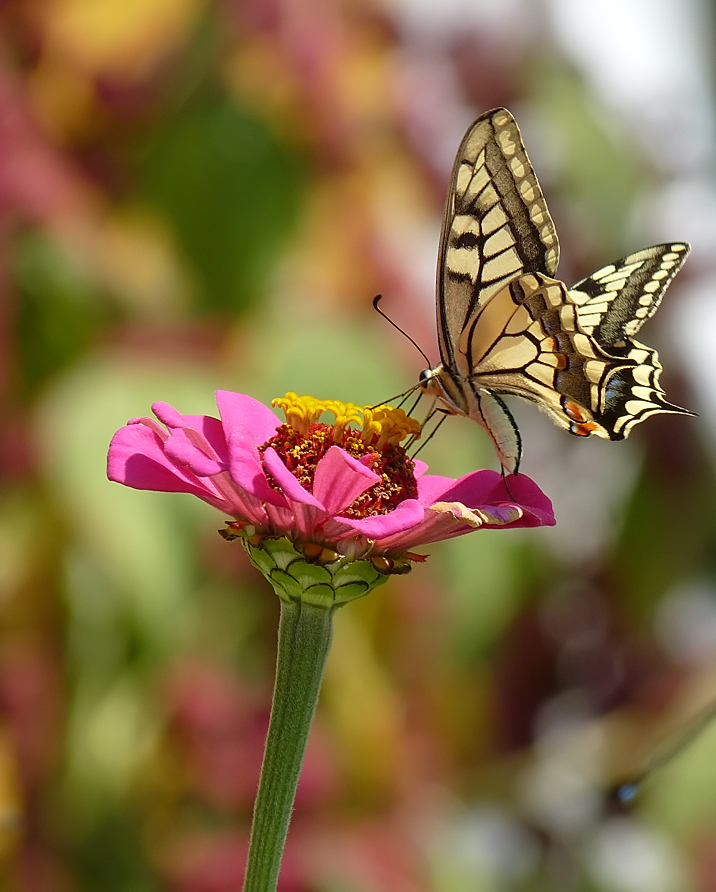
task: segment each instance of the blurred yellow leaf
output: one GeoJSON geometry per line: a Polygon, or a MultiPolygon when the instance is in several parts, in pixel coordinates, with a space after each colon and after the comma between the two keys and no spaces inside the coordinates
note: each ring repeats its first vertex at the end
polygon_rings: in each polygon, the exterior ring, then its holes
{"type": "Polygon", "coordinates": [[[28,84],[30,97],[34,112],[50,136],[63,141],[69,141],[95,131],[104,120],[104,116],[96,99],[92,84],[86,76],[75,68],[67,65],[61,60],[55,58],[41,60],[37,67],[30,73],[28,84]]]}
{"type": "Polygon", "coordinates": [[[339,614],[335,626],[334,643],[328,660],[322,694],[323,706],[329,714],[333,732],[338,742],[344,769],[365,800],[384,794],[396,777],[397,763],[400,757],[399,744],[403,721],[403,708],[391,679],[379,662],[367,636],[354,614],[344,611],[339,614]]]}
{"type": "Polygon", "coordinates": [[[89,75],[107,73],[131,78],[140,76],[186,36],[204,5],[203,0],[97,0],[51,0],[43,10],[42,23],[45,33],[48,53],[71,61],[73,65],[84,70],[89,75]]]}
{"type": "Polygon", "coordinates": [[[136,313],[145,317],[153,318],[167,314],[179,315],[189,302],[191,285],[188,274],[182,267],[168,227],[157,217],[146,211],[136,208],[108,218],[98,233],[98,274],[105,284],[136,313]]]}
{"type": "Polygon", "coordinates": [[[4,860],[13,850],[19,840],[21,827],[22,811],[16,760],[12,747],[5,731],[0,729],[0,861],[4,860]]]}

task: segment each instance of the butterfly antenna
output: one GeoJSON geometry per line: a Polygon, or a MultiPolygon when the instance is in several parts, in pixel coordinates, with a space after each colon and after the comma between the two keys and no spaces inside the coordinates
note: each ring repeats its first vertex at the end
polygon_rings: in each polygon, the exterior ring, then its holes
{"type": "Polygon", "coordinates": [[[401,401],[398,405],[399,408],[413,392],[421,386],[420,381],[402,393],[397,394],[371,406],[365,407],[371,410],[387,404],[391,403],[395,400],[400,399],[401,401]]]}
{"type": "Polygon", "coordinates": [[[383,298],[383,294],[378,294],[373,300],[372,304],[376,312],[380,315],[393,327],[412,343],[420,353],[425,360],[429,367],[431,367],[431,362],[427,355],[412,337],[395,323],[379,306],[380,302],[383,298]]]}

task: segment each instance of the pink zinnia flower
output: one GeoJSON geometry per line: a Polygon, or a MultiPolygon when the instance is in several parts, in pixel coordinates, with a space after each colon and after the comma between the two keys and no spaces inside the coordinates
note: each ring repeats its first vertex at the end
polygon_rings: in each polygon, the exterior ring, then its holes
{"type": "Polygon", "coordinates": [[[508,485],[496,471],[479,470],[459,479],[428,475],[426,464],[410,459],[400,441],[420,434],[420,424],[400,410],[386,406],[371,408],[290,395],[273,402],[286,412],[284,424],[265,406],[248,396],[219,390],[217,397],[221,418],[182,415],[165,403],[154,403],[156,419],[135,419],[115,434],[109,449],[108,470],[109,479],[140,489],[192,493],[233,518],[222,532],[226,539],[240,538],[251,560],[272,584],[281,603],[274,698],[252,828],[244,890],[258,892],[275,890],[301,766],[331,640],[333,613],[347,602],[364,596],[394,573],[407,572],[413,561],[425,559],[409,549],[485,527],[524,527],[555,523],[550,501],[528,477],[511,474],[508,485]],[[335,416],[332,425],[320,420],[325,411],[335,416]]]}
{"type": "Polygon", "coordinates": [[[182,415],[166,403],[158,402],[151,407],[159,422],[150,418],[133,419],[116,433],[109,448],[108,478],[137,489],[192,493],[233,518],[224,534],[248,537],[285,537],[304,546],[332,550],[335,555],[401,557],[414,548],[481,528],[550,526],[555,523],[551,503],[534,482],[524,475],[511,475],[507,483],[497,471],[479,470],[458,479],[429,475],[425,463],[410,459],[399,441],[419,432],[419,424],[400,410],[384,406],[371,409],[290,394],[273,404],[283,407],[288,421],[283,424],[269,408],[249,396],[220,390],[216,396],[221,417],[182,415]],[[326,410],[336,416],[333,425],[319,421],[326,410]]]}

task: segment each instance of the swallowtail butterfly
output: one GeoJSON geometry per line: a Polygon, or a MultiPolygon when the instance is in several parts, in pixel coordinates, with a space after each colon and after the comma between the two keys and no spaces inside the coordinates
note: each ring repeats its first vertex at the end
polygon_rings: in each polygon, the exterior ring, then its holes
{"type": "Polygon", "coordinates": [[[561,427],[578,436],[596,436],[613,440],[624,439],[637,423],[658,412],[693,414],[666,401],[659,383],[661,368],[656,352],[633,338],[646,320],[654,314],[669,283],[684,262],[691,248],[685,243],[664,244],[641,250],[601,269],[569,288],[554,277],[559,259],[559,245],[554,225],[513,116],[504,107],[485,113],[469,128],[458,150],[451,177],[441,236],[437,276],[437,319],[441,364],[420,374],[421,391],[441,401],[449,413],[466,415],[481,424],[492,438],[504,471],[516,473],[522,453],[520,434],[502,396],[515,395],[536,403],[561,427]]]}

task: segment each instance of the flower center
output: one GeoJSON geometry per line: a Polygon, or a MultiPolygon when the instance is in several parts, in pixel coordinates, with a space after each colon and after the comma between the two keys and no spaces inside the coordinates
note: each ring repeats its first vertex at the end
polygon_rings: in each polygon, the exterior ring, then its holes
{"type": "MultiPolygon", "coordinates": [[[[385,405],[373,408],[359,406],[334,400],[318,400],[309,396],[300,397],[290,391],[285,397],[274,399],[272,405],[282,408],[288,421],[279,427],[273,437],[258,448],[262,454],[269,445],[277,451],[289,469],[307,491],[312,492],[317,464],[331,447],[337,445],[382,478],[355,500],[342,514],[356,518],[388,513],[404,500],[417,497],[417,485],[414,474],[414,464],[399,442],[411,435],[419,435],[421,425],[402,410],[385,405]],[[333,413],[335,420],[332,425],[319,420],[324,412],[333,413]],[[360,423],[360,428],[349,426],[360,423]]],[[[269,482],[278,489],[270,473],[266,470],[269,482]]]]}

